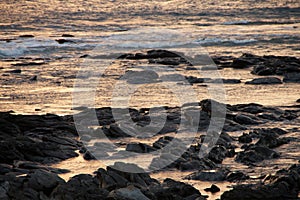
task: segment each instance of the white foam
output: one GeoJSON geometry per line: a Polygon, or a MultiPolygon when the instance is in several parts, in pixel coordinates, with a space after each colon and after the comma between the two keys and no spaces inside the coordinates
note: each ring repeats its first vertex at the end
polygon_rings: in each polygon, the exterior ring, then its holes
{"type": "Polygon", "coordinates": [[[8,43],[1,43],[0,50],[0,56],[3,57],[11,57],[20,56],[24,54],[27,50],[27,49],[24,45],[16,43],[17,42],[10,42],[8,43]]]}
{"type": "Polygon", "coordinates": [[[126,48],[148,48],[169,47],[176,46],[185,44],[190,43],[189,38],[181,32],[174,30],[169,29],[147,28],[139,28],[141,29],[136,29],[132,31],[128,31],[120,34],[116,34],[108,37],[104,39],[101,43],[101,45],[106,46],[112,46],[126,48]]]}
{"type": "Polygon", "coordinates": [[[228,43],[241,44],[252,43],[258,41],[254,39],[236,39],[224,38],[220,38],[214,37],[212,38],[205,38],[196,40],[195,43],[200,44],[215,44],[228,43]]]}

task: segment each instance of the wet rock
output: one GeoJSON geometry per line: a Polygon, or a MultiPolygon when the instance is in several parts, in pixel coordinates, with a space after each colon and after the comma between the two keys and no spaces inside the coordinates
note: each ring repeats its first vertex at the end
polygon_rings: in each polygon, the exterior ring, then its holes
{"type": "Polygon", "coordinates": [[[37,81],[37,76],[35,76],[37,75],[33,76],[28,80],[33,81],[37,81]]]}
{"type": "Polygon", "coordinates": [[[197,199],[202,200],[207,199],[203,197],[199,191],[190,185],[182,182],[179,182],[168,178],[164,180],[164,182],[160,185],[150,186],[148,191],[157,199],[161,200],[178,199],[189,199],[192,195],[194,198],[192,199],[197,199]]]}
{"type": "Polygon", "coordinates": [[[148,153],[155,150],[154,148],[146,144],[140,143],[129,143],[128,145],[127,143],[126,150],[127,151],[129,151],[139,153],[148,153]]]}
{"type": "Polygon", "coordinates": [[[126,79],[128,83],[133,84],[140,84],[153,83],[158,82],[159,75],[154,71],[150,70],[146,70],[142,71],[127,71],[121,79],[126,79]]]}
{"type": "Polygon", "coordinates": [[[9,71],[11,73],[21,73],[23,71],[20,69],[17,69],[9,71]]]}
{"type": "Polygon", "coordinates": [[[288,73],[284,75],[283,82],[290,83],[300,83],[300,73],[288,73]]]}
{"type": "Polygon", "coordinates": [[[237,171],[233,171],[235,172],[229,172],[226,177],[225,180],[231,182],[242,181],[246,180],[250,178],[247,174],[246,176],[243,172],[237,171]]]}
{"type": "Polygon", "coordinates": [[[204,190],[207,192],[216,193],[220,191],[220,188],[217,186],[213,184],[212,184],[210,188],[205,188],[204,190]]]}
{"type": "Polygon", "coordinates": [[[86,151],[83,156],[84,159],[87,160],[97,160],[93,154],[88,151],[86,151]]]}
{"type": "Polygon", "coordinates": [[[271,159],[280,157],[278,156],[280,155],[276,152],[272,150],[267,147],[261,146],[257,146],[253,145],[255,146],[251,146],[246,149],[244,150],[246,151],[240,152],[238,153],[236,158],[234,159],[238,162],[241,162],[245,164],[260,162],[266,159],[271,159]]]}
{"type": "Polygon", "coordinates": [[[129,137],[131,136],[121,130],[117,124],[112,124],[108,126],[103,126],[102,129],[105,135],[109,137],[115,138],[120,137],[129,137]]]}
{"type": "Polygon", "coordinates": [[[124,200],[151,200],[141,192],[141,190],[133,186],[129,186],[125,188],[116,189],[109,193],[108,197],[109,199],[124,200]]]}
{"type": "Polygon", "coordinates": [[[196,172],[193,173],[185,177],[185,179],[192,180],[209,181],[224,181],[228,172],[228,170],[222,169],[219,169],[215,170],[210,170],[208,171],[204,170],[196,172]]]}
{"type": "Polygon", "coordinates": [[[187,76],[185,77],[187,81],[191,84],[204,83],[204,82],[210,80],[208,79],[203,78],[199,78],[192,76],[187,76]]]}
{"type": "Polygon", "coordinates": [[[74,35],[70,34],[62,34],[62,37],[74,37],[74,35]]]}
{"type": "Polygon", "coordinates": [[[256,118],[249,115],[239,114],[235,116],[234,120],[238,123],[244,125],[250,125],[257,124],[261,123],[259,121],[255,119],[256,118]]]}
{"type": "Polygon", "coordinates": [[[129,184],[136,185],[134,186],[141,187],[146,187],[152,184],[157,184],[157,181],[149,176],[149,174],[145,173],[143,169],[138,167],[137,165],[118,162],[117,162],[112,166],[107,167],[107,170],[101,169],[97,169],[99,170],[95,172],[100,183],[101,188],[104,188],[109,190],[119,188],[125,187],[129,184]],[[136,173],[131,173],[131,172],[135,172],[136,173]]]}
{"type": "Polygon", "coordinates": [[[55,41],[60,44],[69,43],[74,43],[74,41],[65,39],[56,39],[55,41]]]}
{"type": "Polygon", "coordinates": [[[234,59],[231,65],[231,67],[238,69],[241,69],[251,67],[253,64],[254,63],[249,60],[241,57],[242,58],[238,58],[234,59]]]}
{"type": "Polygon", "coordinates": [[[288,138],[277,138],[275,134],[270,134],[272,135],[263,135],[256,144],[256,145],[261,146],[265,146],[271,148],[279,147],[280,146],[284,144],[286,144],[290,141],[289,140],[288,138]]]}
{"type": "Polygon", "coordinates": [[[224,159],[226,158],[227,154],[227,149],[223,146],[218,145],[214,147],[213,147],[209,153],[208,158],[214,162],[218,164],[221,164],[224,159]]]}
{"type": "Polygon", "coordinates": [[[216,167],[216,164],[212,161],[208,159],[204,158],[200,160],[192,159],[194,160],[180,160],[182,161],[178,163],[179,167],[179,168],[181,171],[198,170],[210,170],[216,167]]]}
{"type": "Polygon", "coordinates": [[[270,77],[266,78],[257,78],[250,81],[248,81],[244,84],[251,84],[255,85],[264,84],[282,84],[282,82],[279,78],[273,77],[270,77]]]}
{"type": "Polygon", "coordinates": [[[52,191],[55,188],[60,184],[64,183],[64,180],[62,179],[57,175],[53,173],[50,173],[46,171],[38,169],[39,170],[35,170],[34,173],[30,174],[28,178],[28,187],[33,189],[36,191],[42,191],[44,194],[49,195],[52,191]]]}
{"type": "Polygon", "coordinates": [[[13,166],[14,170],[25,169],[29,170],[30,171],[34,171],[38,169],[58,174],[61,174],[70,172],[69,170],[56,168],[48,167],[50,166],[40,164],[35,162],[25,161],[14,161],[13,166]]]}
{"type": "Polygon", "coordinates": [[[251,73],[258,75],[265,75],[263,76],[270,75],[274,75],[275,73],[275,69],[271,67],[265,66],[264,64],[260,64],[255,66],[254,67],[251,73]]]}
{"type": "Polygon", "coordinates": [[[278,199],[282,200],[289,199],[298,199],[299,188],[300,190],[299,183],[300,177],[299,175],[300,169],[299,165],[293,165],[287,170],[283,169],[276,172],[276,174],[265,178],[263,184],[241,185],[234,186],[232,190],[224,192],[221,197],[222,200],[231,199],[229,200],[242,199],[248,200],[263,199],[278,199]]]}
{"type": "Polygon", "coordinates": [[[238,141],[242,143],[251,143],[252,142],[252,138],[249,134],[243,133],[243,135],[238,138],[238,141]]]}
{"type": "Polygon", "coordinates": [[[29,34],[23,34],[25,35],[21,35],[18,37],[23,38],[32,38],[36,36],[29,34]]]}
{"type": "Polygon", "coordinates": [[[208,83],[212,83],[223,84],[236,84],[241,83],[241,80],[237,79],[216,79],[208,80],[210,79],[205,79],[206,81],[204,82],[208,83]]]}
{"type": "Polygon", "coordinates": [[[108,196],[109,192],[105,189],[101,188],[99,188],[99,182],[97,178],[90,176],[92,175],[83,174],[73,176],[67,183],[61,184],[51,193],[51,199],[63,200],[68,199],[77,199],[90,200],[104,199],[108,196]]]}

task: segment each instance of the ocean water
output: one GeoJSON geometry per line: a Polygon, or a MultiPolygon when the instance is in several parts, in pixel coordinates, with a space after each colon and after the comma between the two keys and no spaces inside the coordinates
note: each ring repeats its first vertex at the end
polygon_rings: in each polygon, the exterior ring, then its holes
{"type": "MultiPolygon", "coordinates": [[[[88,59],[83,55],[92,55],[98,47],[98,54],[104,55],[110,52],[101,46],[109,44],[111,49],[117,46],[129,46],[135,49],[156,48],[165,45],[171,46],[180,43],[197,46],[208,56],[229,55],[239,56],[244,53],[251,53],[259,55],[281,55],[300,56],[299,40],[300,36],[300,3],[296,0],[264,1],[244,0],[233,1],[227,0],[223,1],[211,0],[206,1],[186,0],[145,1],[139,0],[113,0],[109,1],[83,0],[53,0],[49,1],[41,0],[1,0],[0,5],[0,78],[1,87],[0,94],[0,111],[14,110],[18,113],[36,113],[40,114],[50,112],[64,115],[72,113],[72,92],[77,73],[84,65],[88,59]],[[151,37],[149,33],[140,30],[150,30],[155,29],[158,37],[151,37]],[[14,74],[9,71],[21,68],[22,74],[14,74]],[[33,65],[21,66],[17,63],[33,62],[33,65]],[[39,81],[33,83],[28,81],[36,75],[39,81]],[[69,40],[62,44],[58,43],[59,39],[69,40]],[[75,37],[70,37],[62,34],[68,34],[75,37]],[[34,63],[42,62],[41,66],[34,63]]],[[[285,84],[278,87],[270,86],[246,86],[242,84],[225,86],[227,103],[237,103],[256,102],[268,105],[288,105],[294,102],[299,93],[298,87],[292,84],[285,84]]],[[[147,107],[155,105],[178,105],[170,93],[160,88],[153,91],[151,86],[137,94],[138,98],[130,105],[134,107],[147,107]]],[[[98,86],[99,92],[96,96],[96,106],[110,106],[110,80],[106,79],[98,86]]],[[[236,71],[228,69],[219,72],[221,77],[230,78],[238,78],[244,82],[255,77],[246,70],[236,71]]],[[[195,87],[200,99],[208,97],[205,93],[205,87],[195,87]]]]}

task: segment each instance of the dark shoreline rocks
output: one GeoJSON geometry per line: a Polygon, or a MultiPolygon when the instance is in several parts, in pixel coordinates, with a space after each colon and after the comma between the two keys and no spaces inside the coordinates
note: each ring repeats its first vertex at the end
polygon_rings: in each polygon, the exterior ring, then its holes
{"type": "MultiPolygon", "coordinates": [[[[57,163],[79,155],[75,152],[80,150],[86,160],[95,159],[88,148],[99,148],[103,150],[103,156],[118,155],[116,150],[111,146],[105,143],[97,142],[90,146],[85,147],[78,139],[78,134],[75,128],[73,116],[41,115],[17,115],[3,111],[0,115],[0,151],[5,153],[0,153],[0,197],[6,199],[127,199],[131,196],[135,199],[206,199],[198,190],[190,185],[166,178],[162,183],[150,177],[148,173],[138,173],[134,174],[121,171],[126,164],[118,163],[105,169],[99,169],[94,175],[82,174],[72,177],[67,183],[56,174],[69,172],[67,170],[51,168],[49,164],[57,163]]],[[[293,138],[284,136],[289,132],[279,128],[255,128],[270,122],[295,120],[299,114],[297,110],[269,107],[257,104],[226,105],[207,99],[202,101],[185,105],[181,107],[164,107],[167,114],[165,126],[157,133],[158,139],[151,144],[139,142],[120,143],[116,145],[130,152],[147,153],[162,149],[172,141],[176,147],[160,155],[161,163],[168,162],[169,157],[176,158],[174,162],[162,167],[154,159],[149,168],[156,172],[168,170],[192,171],[186,178],[190,180],[215,181],[224,181],[240,183],[253,179],[242,171],[231,171],[222,167],[223,160],[228,158],[252,167],[256,164],[267,159],[277,159],[280,155],[275,148],[293,141],[293,138]],[[185,148],[183,140],[165,134],[177,133],[179,123],[193,123],[199,126],[199,130],[206,131],[209,124],[213,105],[217,107],[219,113],[225,106],[226,114],[225,125],[221,134],[217,135],[202,134],[197,136],[193,142],[181,156],[178,152],[185,148]],[[208,155],[202,158],[199,157],[200,150],[206,138],[215,137],[216,135],[218,139],[208,155]],[[185,119],[180,115],[183,108],[185,115],[192,118],[198,111],[201,115],[199,121],[195,122],[190,119],[185,119]],[[239,137],[231,137],[226,131],[243,131],[243,135],[239,137]],[[241,151],[235,152],[242,144],[241,151]]],[[[280,191],[285,191],[286,197],[293,197],[295,193],[299,192],[299,186],[295,186],[300,171],[297,165],[286,171],[280,171],[273,177],[265,178],[264,185],[244,186],[238,186],[231,191],[222,194],[222,199],[239,199],[241,194],[245,193],[245,198],[283,198],[278,192],[274,192],[276,188],[280,191]],[[258,192],[254,197],[251,193],[262,190],[266,192],[258,192]]],[[[129,139],[133,136],[142,137],[136,133],[129,135],[121,129],[124,123],[113,118],[112,107],[94,109],[101,129],[110,138],[116,139],[125,137],[129,139]]],[[[142,109],[129,109],[128,115],[137,126],[150,125],[149,108],[142,109]]],[[[88,142],[98,138],[96,129],[89,134],[81,135],[82,142],[88,142]]],[[[78,114],[76,123],[86,119],[88,108],[78,114]]],[[[152,109],[156,116],[160,116],[161,108],[152,109]]],[[[217,192],[217,187],[208,188],[208,191],[217,192]]],[[[114,111],[124,113],[124,109],[118,108],[114,111]]]]}
{"type": "Polygon", "coordinates": [[[245,82],[245,84],[251,84],[255,85],[264,84],[282,84],[282,82],[279,78],[273,77],[270,77],[266,78],[257,78],[250,81],[245,82]]]}

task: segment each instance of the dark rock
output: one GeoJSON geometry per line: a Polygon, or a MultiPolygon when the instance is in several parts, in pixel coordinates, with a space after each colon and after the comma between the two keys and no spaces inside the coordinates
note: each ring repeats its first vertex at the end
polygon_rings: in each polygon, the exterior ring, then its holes
{"type": "Polygon", "coordinates": [[[192,84],[200,83],[204,83],[207,79],[208,80],[210,79],[199,78],[192,76],[187,76],[185,77],[188,82],[192,84]]]}
{"type": "Polygon", "coordinates": [[[59,43],[59,44],[70,43],[74,43],[74,41],[65,39],[56,39],[55,41],[59,43]]]}
{"type": "Polygon", "coordinates": [[[245,173],[238,171],[234,171],[236,172],[229,172],[226,177],[226,181],[233,182],[246,180],[250,178],[249,176],[244,174],[245,173]]]}
{"type": "Polygon", "coordinates": [[[131,185],[125,188],[122,188],[111,191],[108,196],[109,199],[124,200],[151,200],[141,192],[141,190],[131,185]]]}
{"type": "Polygon", "coordinates": [[[238,162],[241,162],[247,164],[251,163],[260,162],[266,159],[271,159],[280,157],[278,156],[280,155],[276,152],[266,147],[262,146],[251,146],[248,148],[244,150],[246,151],[240,152],[238,153],[236,158],[234,159],[238,162]]]}
{"type": "Polygon", "coordinates": [[[247,68],[252,66],[253,64],[252,62],[244,58],[238,58],[234,59],[231,65],[231,67],[239,69],[247,68]]]}
{"type": "Polygon", "coordinates": [[[41,191],[47,195],[51,195],[50,194],[54,188],[55,188],[60,184],[64,183],[64,180],[62,179],[57,175],[53,173],[50,173],[46,171],[38,169],[39,170],[35,170],[34,173],[30,174],[28,178],[28,186],[36,191],[41,191]]]}
{"type": "Polygon", "coordinates": [[[150,70],[146,70],[142,71],[127,71],[121,79],[126,79],[128,83],[133,84],[140,84],[153,83],[158,82],[159,75],[154,71],[150,70]]]}
{"type": "Polygon", "coordinates": [[[242,82],[238,79],[214,79],[206,81],[208,83],[212,83],[227,84],[237,84],[242,82]]]}
{"type": "Polygon", "coordinates": [[[270,75],[274,75],[275,73],[275,69],[270,67],[264,66],[266,65],[260,64],[262,65],[258,65],[254,66],[253,70],[252,71],[253,74],[260,75],[265,75],[263,76],[270,75]]]}
{"type": "Polygon", "coordinates": [[[273,134],[269,135],[263,135],[256,144],[257,145],[266,146],[270,148],[273,148],[278,147],[284,144],[287,144],[289,142],[287,138],[278,138],[273,134]]]}
{"type": "Polygon", "coordinates": [[[249,115],[239,114],[233,119],[238,123],[244,125],[248,125],[259,124],[260,122],[255,119],[252,118],[255,118],[249,115]]]}
{"type": "Polygon", "coordinates": [[[225,158],[227,154],[227,149],[223,146],[218,145],[218,146],[213,147],[209,153],[208,158],[214,162],[218,164],[221,164],[222,162],[225,158]]]}
{"type": "Polygon", "coordinates": [[[210,188],[205,188],[204,190],[207,192],[216,193],[220,191],[220,188],[217,186],[213,184],[212,184],[210,188]]]}
{"type": "Polygon", "coordinates": [[[18,69],[9,71],[11,73],[21,73],[23,71],[21,69],[18,69]]]}
{"type": "Polygon", "coordinates": [[[96,178],[86,174],[81,174],[75,176],[70,179],[67,183],[61,184],[51,193],[51,199],[61,200],[70,199],[77,199],[90,200],[104,199],[108,196],[109,192],[105,189],[101,188],[99,188],[99,182],[96,178]]]}
{"type": "Polygon", "coordinates": [[[30,62],[21,62],[10,64],[13,66],[38,66],[46,64],[46,62],[40,61],[34,61],[30,62]]]}
{"type": "Polygon", "coordinates": [[[23,38],[32,38],[36,36],[29,34],[23,34],[25,35],[21,35],[18,37],[23,38]]]}
{"type": "Polygon", "coordinates": [[[228,172],[228,171],[223,169],[220,169],[216,170],[211,170],[207,171],[203,170],[201,171],[195,172],[191,174],[186,177],[185,178],[185,179],[192,180],[209,181],[224,181],[228,172]]]}
{"type": "Polygon", "coordinates": [[[28,80],[33,81],[37,81],[37,76],[36,75],[32,77],[28,80]]]}
{"type": "Polygon", "coordinates": [[[86,151],[83,156],[84,159],[87,160],[97,160],[93,154],[88,151],[86,151]]]}
{"type": "Polygon", "coordinates": [[[154,148],[146,144],[140,143],[129,143],[128,145],[127,143],[126,150],[127,151],[129,151],[139,153],[148,153],[155,150],[154,148]]]}
{"type": "Polygon", "coordinates": [[[299,184],[300,176],[299,174],[300,170],[300,165],[292,165],[288,170],[284,169],[277,171],[275,175],[268,176],[264,179],[263,184],[241,185],[234,186],[232,190],[224,192],[221,197],[222,200],[235,200],[242,199],[249,200],[262,199],[266,199],[270,200],[277,199],[283,200],[290,199],[298,199],[299,190],[300,190],[299,184]]]}
{"type": "Polygon", "coordinates": [[[108,126],[103,126],[102,129],[105,135],[109,137],[115,138],[120,137],[129,137],[131,136],[121,130],[117,124],[112,124],[108,126]]]}
{"type": "Polygon", "coordinates": [[[300,99],[299,99],[295,102],[300,103],[300,99]]]}
{"type": "Polygon", "coordinates": [[[283,82],[290,83],[300,83],[300,73],[288,73],[284,75],[283,82]]]}
{"type": "Polygon", "coordinates": [[[248,134],[243,133],[243,135],[238,138],[238,141],[242,143],[251,143],[252,141],[252,137],[248,134]]]}
{"type": "Polygon", "coordinates": [[[74,35],[68,34],[62,34],[62,37],[74,37],[74,35]]]}
{"type": "Polygon", "coordinates": [[[188,198],[193,195],[195,198],[193,199],[195,199],[199,198],[200,200],[205,199],[197,189],[188,184],[180,182],[168,178],[164,180],[164,182],[160,185],[149,186],[149,190],[153,195],[157,199],[162,200],[177,199],[181,199],[188,198]]]}
{"type": "Polygon", "coordinates": [[[269,77],[265,78],[257,78],[250,81],[248,81],[244,84],[255,84],[253,85],[262,84],[282,84],[282,82],[279,78],[273,77],[269,77]]]}

